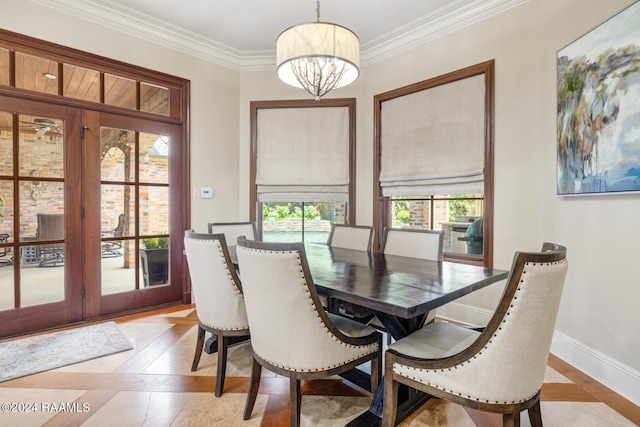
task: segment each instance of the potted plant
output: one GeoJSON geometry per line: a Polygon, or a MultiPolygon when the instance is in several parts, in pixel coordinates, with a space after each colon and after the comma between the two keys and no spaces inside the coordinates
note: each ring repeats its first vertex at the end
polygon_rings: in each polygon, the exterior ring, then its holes
{"type": "Polygon", "coordinates": [[[142,268],[143,272],[144,286],[146,287],[155,285],[168,283],[169,249],[169,240],[166,236],[159,238],[151,238],[143,239],[144,248],[140,249],[142,268]]]}

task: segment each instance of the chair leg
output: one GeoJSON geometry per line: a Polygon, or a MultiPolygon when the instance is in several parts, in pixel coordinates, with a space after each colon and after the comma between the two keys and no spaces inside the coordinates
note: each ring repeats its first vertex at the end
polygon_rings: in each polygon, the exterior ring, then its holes
{"type": "Polygon", "coordinates": [[[216,384],[215,396],[219,397],[222,395],[223,391],[226,372],[227,350],[228,348],[228,337],[218,334],[218,360],[216,384]]]}
{"type": "Polygon", "coordinates": [[[382,371],[382,358],[384,353],[382,349],[382,334],[378,332],[378,348],[377,357],[371,361],[371,389],[373,394],[375,394],[380,384],[382,371]]]}
{"type": "Polygon", "coordinates": [[[539,397],[538,399],[534,405],[528,410],[528,414],[530,421],[531,426],[534,427],[543,427],[542,419],[541,414],[541,409],[539,397]]]}
{"type": "Polygon", "coordinates": [[[300,380],[296,376],[293,371],[290,375],[290,427],[299,427],[300,425],[301,400],[302,396],[300,392],[300,380]]]}
{"type": "Polygon", "coordinates": [[[244,420],[248,420],[251,416],[254,407],[258,392],[260,382],[262,366],[257,362],[254,357],[252,365],[251,380],[250,388],[248,394],[244,412],[243,417],[244,420]]]}
{"type": "Polygon", "coordinates": [[[507,413],[503,414],[503,427],[520,427],[520,414],[518,410],[513,410],[515,411],[511,413],[507,413]]]}
{"type": "Polygon", "coordinates": [[[399,383],[393,380],[393,360],[392,355],[387,354],[385,360],[384,394],[382,427],[393,427],[396,425],[399,383]]]}
{"type": "Polygon", "coordinates": [[[200,360],[204,344],[205,331],[199,324],[198,328],[198,332],[197,339],[196,348],[192,365],[191,371],[196,371],[200,360]]]}

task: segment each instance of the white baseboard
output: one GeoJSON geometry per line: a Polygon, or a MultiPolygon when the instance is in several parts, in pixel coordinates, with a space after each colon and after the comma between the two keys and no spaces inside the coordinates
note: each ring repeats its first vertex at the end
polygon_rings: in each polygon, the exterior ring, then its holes
{"type": "Polygon", "coordinates": [[[555,330],[551,348],[551,352],[555,355],[632,402],[637,405],[640,405],[640,372],[609,357],[593,349],[588,347],[568,336],[555,330]]]}
{"type": "MultiPolygon", "coordinates": [[[[640,406],[640,372],[613,359],[591,348],[556,330],[553,337],[551,348],[551,353],[568,363],[635,404],[640,406]]],[[[492,311],[457,303],[450,303],[437,309],[437,317],[444,320],[448,320],[473,325],[486,325],[492,315],[492,311]]]]}
{"type": "Polygon", "coordinates": [[[473,325],[482,326],[487,324],[493,313],[492,311],[468,305],[452,302],[438,308],[436,314],[437,317],[444,320],[449,320],[462,323],[469,325],[473,325]]]}

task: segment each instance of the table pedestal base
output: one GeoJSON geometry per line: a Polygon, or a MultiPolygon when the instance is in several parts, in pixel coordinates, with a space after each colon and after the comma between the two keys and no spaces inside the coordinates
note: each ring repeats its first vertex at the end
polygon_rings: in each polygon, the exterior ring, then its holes
{"type": "MultiPolygon", "coordinates": [[[[217,352],[217,335],[213,335],[208,339],[206,341],[204,347],[204,351],[209,354],[213,354],[213,353],[217,352]]],[[[228,338],[228,345],[230,346],[244,341],[249,340],[249,336],[233,336],[228,338]]]]}
{"type": "MultiPolygon", "coordinates": [[[[402,384],[398,392],[399,405],[397,411],[396,422],[398,423],[405,419],[427,401],[431,396],[427,394],[410,389],[402,384]]],[[[384,381],[374,395],[373,400],[368,410],[347,424],[347,427],[377,427],[381,425],[383,410],[384,381]]]]}

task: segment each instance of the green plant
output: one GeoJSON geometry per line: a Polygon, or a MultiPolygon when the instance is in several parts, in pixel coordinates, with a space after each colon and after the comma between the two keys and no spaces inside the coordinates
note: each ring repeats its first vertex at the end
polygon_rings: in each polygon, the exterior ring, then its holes
{"type": "Polygon", "coordinates": [[[143,239],[143,243],[146,249],[168,248],[169,239],[166,237],[163,237],[159,238],[149,238],[143,239]]]}
{"type": "MultiPolygon", "coordinates": [[[[474,211],[476,204],[476,200],[450,200],[448,204],[449,211],[448,214],[448,220],[452,222],[455,221],[455,217],[468,215],[474,211]]],[[[464,194],[463,197],[473,197],[473,194],[464,194]]],[[[451,197],[461,197],[459,196],[448,196],[451,197]]]]}
{"type": "Polygon", "coordinates": [[[407,224],[409,222],[410,218],[410,212],[406,210],[402,210],[398,212],[397,211],[396,217],[399,222],[403,224],[407,224]]]}
{"type": "Polygon", "coordinates": [[[312,220],[320,216],[320,212],[317,206],[313,205],[306,205],[304,211],[304,215],[305,219],[312,220]]]}

